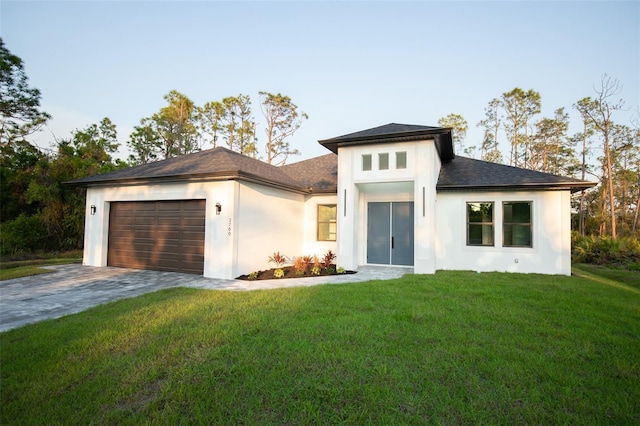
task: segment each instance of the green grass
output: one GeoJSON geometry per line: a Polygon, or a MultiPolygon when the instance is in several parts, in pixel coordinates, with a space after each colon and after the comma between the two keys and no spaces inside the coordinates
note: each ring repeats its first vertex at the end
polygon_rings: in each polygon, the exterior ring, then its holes
{"type": "Polygon", "coordinates": [[[56,265],[74,263],[80,263],[82,260],[82,251],[74,251],[63,253],[48,253],[21,260],[3,259],[0,263],[0,281],[29,276],[51,272],[51,271],[40,266],[56,265]]]}
{"type": "Polygon", "coordinates": [[[46,269],[36,266],[30,266],[21,266],[8,269],[0,269],[0,281],[8,280],[18,278],[35,275],[52,272],[51,270],[46,269]]]}
{"type": "Polygon", "coordinates": [[[611,286],[586,278],[491,273],[441,272],[433,276],[410,275],[398,280],[251,292],[207,291],[191,289],[171,289],[104,305],[79,314],[36,324],[0,334],[0,424],[523,424],[639,424],[640,415],[640,294],[632,288],[611,286]]]}
{"type": "Polygon", "coordinates": [[[640,271],[634,271],[624,268],[618,268],[587,264],[579,264],[573,266],[574,272],[585,273],[598,276],[630,286],[640,290],[640,271]]]}

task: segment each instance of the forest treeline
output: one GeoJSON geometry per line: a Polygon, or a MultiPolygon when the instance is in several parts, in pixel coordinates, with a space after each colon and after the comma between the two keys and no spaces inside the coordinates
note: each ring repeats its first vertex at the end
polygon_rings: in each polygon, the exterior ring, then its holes
{"type": "MultiPolygon", "coordinates": [[[[283,164],[300,151],[289,145],[291,137],[308,117],[287,95],[259,92],[259,109],[265,123],[259,138],[251,97],[242,94],[197,106],[184,94],[172,91],[165,95],[166,105],[150,117],[142,118],[127,139],[126,145],[130,154],[126,161],[116,158],[119,148],[116,125],[107,118],[52,141],[50,150],[37,147],[28,140],[52,117],[40,108],[40,90],[29,86],[22,60],[11,53],[0,40],[0,255],[39,251],[59,251],[81,248],[83,243],[85,199],[84,189],[62,184],[70,180],[221,146],[275,165],[283,164]]],[[[569,115],[564,107],[557,109],[551,117],[540,117],[541,97],[537,91],[515,88],[489,101],[485,109],[485,117],[476,125],[484,130],[484,138],[475,145],[466,143],[467,122],[462,115],[453,113],[441,118],[438,125],[453,128],[456,152],[484,160],[600,182],[595,188],[574,195],[572,201],[575,212],[574,229],[584,235],[638,238],[638,205],[640,201],[640,121],[623,125],[615,121],[617,113],[623,109],[624,101],[617,98],[621,87],[619,82],[605,75],[593,95],[576,101],[570,106],[580,113],[582,132],[568,135],[569,115]],[[501,152],[499,146],[509,146],[508,152],[501,152]]]]}

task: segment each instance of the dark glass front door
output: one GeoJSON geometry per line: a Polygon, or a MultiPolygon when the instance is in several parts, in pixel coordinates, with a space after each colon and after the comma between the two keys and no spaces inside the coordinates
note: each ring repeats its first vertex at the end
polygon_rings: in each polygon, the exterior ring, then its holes
{"type": "Polygon", "coordinates": [[[414,207],[413,202],[369,202],[368,206],[367,239],[367,263],[373,264],[414,265],[414,207]]]}

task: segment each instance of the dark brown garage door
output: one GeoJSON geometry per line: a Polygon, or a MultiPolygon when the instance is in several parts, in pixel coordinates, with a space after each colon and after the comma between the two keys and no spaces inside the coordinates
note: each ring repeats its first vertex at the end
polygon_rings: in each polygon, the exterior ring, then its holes
{"type": "Polygon", "coordinates": [[[178,200],[176,201],[127,202],[112,202],[110,207],[109,240],[107,264],[110,266],[202,274],[204,261],[205,205],[205,200],[178,200]]]}

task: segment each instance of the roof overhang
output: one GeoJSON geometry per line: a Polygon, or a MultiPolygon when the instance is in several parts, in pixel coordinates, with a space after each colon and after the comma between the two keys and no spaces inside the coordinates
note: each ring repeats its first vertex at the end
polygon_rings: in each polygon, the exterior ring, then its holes
{"type": "Polygon", "coordinates": [[[479,192],[502,191],[507,191],[511,192],[518,191],[552,191],[569,190],[573,193],[582,191],[597,185],[597,183],[580,181],[581,182],[568,182],[543,184],[539,183],[523,184],[508,184],[500,185],[496,184],[488,185],[436,185],[436,192],[479,192]]]}
{"type": "Polygon", "coordinates": [[[449,162],[455,157],[453,149],[452,132],[452,128],[434,128],[415,131],[406,131],[395,133],[376,135],[349,137],[341,137],[322,140],[317,141],[326,148],[337,154],[339,148],[372,144],[409,142],[427,140],[434,140],[436,148],[442,162],[449,162]]]}
{"type": "Polygon", "coordinates": [[[246,182],[255,183],[291,192],[302,194],[308,194],[312,192],[310,188],[303,188],[261,178],[260,176],[242,171],[230,171],[228,172],[206,173],[205,174],[175,175],[158,176],[145,178],[141,177],[122,179],[113,179],[88,182],[67,181],[62,183],[65,185],[81,187],[129,186],[139,186],[155,184],[172,183],[206,182],[225,181],[229,181],[233,180],[246,182]]]}

